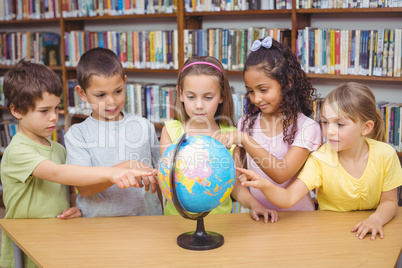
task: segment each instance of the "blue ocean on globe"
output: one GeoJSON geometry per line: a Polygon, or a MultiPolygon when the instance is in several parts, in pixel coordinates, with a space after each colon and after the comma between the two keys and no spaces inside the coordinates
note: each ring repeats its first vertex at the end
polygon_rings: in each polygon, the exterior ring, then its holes
{"type": "MultiPolygon", "coordinates": [[[[186,137],[179,149],[176,159],[175,177],[176,191],[179,201],[183,208],[192,213],[200,213],[212,210],[220,205],[231,193],[233,189],[235,180],[235,164],[229,151],[217,140],[208,136],[202,135],[186,137]]],[[[173,156],[179,140],[173,142],[165,151],[160,160],[158,177],[161,189],[165,197],[172,203],[172,195],[169,174],[173,156]]]]}

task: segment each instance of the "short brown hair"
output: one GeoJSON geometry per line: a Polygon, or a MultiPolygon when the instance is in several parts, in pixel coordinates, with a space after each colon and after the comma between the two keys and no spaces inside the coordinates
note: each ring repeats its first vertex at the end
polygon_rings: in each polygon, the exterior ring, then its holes
{"type": "Polygon", "coordinates": [[[81,57],[78,63],[77,68],[77,79],[79,84],[84,91],[90,86],[90,80],[93,75],[97,76],[110,77],[114,76],[118,74],[124,79],[125,75],[120,59],[112,50],[100,47],[99,47],[88,50],[81,57]]]}
{"type": "Polygon", "coordinates": [[[190,119],[186,112],[183,104],[180,100],[180,95],[183,91],[184,79],[190,75],[204,75],[216,77],[218,79],[220,87],[220,94],[223,101],[219,104],[215,114],[215,121],[218,123],[230,126],[234,124],[233,119],[234,108],[233,103],[232,91],[231,91],[227,76],[222,65],[216,58],[209,56],[204,56],[200,57],[190,57],[184,64],[181,72],[179,72],[177,83],[177,92],[175,102],[175,108],[174,118],[183,123],[190,119]],[[220,70],[208,64],[195,64],[185,68],[188,65],[195,62],[206,62],[211,63],[218,67],[220,70]]]}
{"type": "Polygon", "coordinates": [[[59,77],[49,68],[43,64],[35,63],[29,60],[21,59],[14,67],[5,73],[4,78],[4,83],[3,87],[7,108],[10,109],[10,105],[15,105],[15,110],[24,115],[30,110],[35,109],[35,102],[41,99],[44,92],[60,97],[62,93],[62,86],[59,77]]]}

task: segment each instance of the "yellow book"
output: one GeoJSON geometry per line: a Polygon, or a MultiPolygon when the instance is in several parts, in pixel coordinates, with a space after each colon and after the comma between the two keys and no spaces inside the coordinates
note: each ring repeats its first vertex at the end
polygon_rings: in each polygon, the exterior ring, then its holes
{"type": "Polygon", "coordinates": [[[151,31],[149,32],[150,36],[150,59],[151,69],[155,69],[156,67],[156,62],[155,45],[155,32],[153,31],[151,31]]]}
{"type": "Polygon", "coordinates": [[[335,31],[336,30],[332,29],[330,31],[330,74],[335,74],[335,31]]]}

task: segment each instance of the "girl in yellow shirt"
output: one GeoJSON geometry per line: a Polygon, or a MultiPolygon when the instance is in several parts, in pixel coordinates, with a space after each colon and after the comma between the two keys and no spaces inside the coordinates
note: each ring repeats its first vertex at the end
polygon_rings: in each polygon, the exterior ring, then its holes
{"type": "MultiPolygon", "coordinates": [[[[234,131],[237,129],[233,125],[233,103],[232,94],[227,77],[222,65],[216,58],[208,56],[189,58],[184,64],[179,74],[177,84],[177,95],[175,101],[175,105],[174,120],[166,122],[161,134],[160,145],[161,156],[170,144],[184,133],[188,135],[204,135],[214,137],[221,133],[234,131]]],[[[229,195],[220,206],[212,210],[211,213],[230,213],[232,209],[232,201],[229,195]]],[[[179,215],[173,203],[167,202],[164,211],[164,215],[179,215]]],[[[271,211],[273,219],[277,220],[277,212],[271,211]]],[[[233,146],[230,150],[232,154],[239,149],[233,146]]],[[[239,161],[235,159],[236,166],[240,166],[239,161]]]]}
{"type": "Polygon", "coordinates": [[[397,208],[397,187],[402,185],[402,171],[398,157],[394,149],[384,142],[384,130],[382,117],[375,105],[375,97],[369,88],[361,84],[352,82],[341,85],[331,92],[324,101],[321,112],[322,126],[322,131],[327,142],[317,151],[312,153],[309,157],[297,179],[287,188],[279,188],[250,170],[238,169],[243,175],[239,177],[242,186],[259,188],[269,200],[278,206],[286,208],[293,205],[312,189],[318,188],[317,198],[320,210],[345,211],[377,209],[368,218],[356,224],[352,230],[360,240],[371,232],[371,240],[375,240],[377,233],[383,239],[383,226],[389,222],[395,216],[397,208]]]}

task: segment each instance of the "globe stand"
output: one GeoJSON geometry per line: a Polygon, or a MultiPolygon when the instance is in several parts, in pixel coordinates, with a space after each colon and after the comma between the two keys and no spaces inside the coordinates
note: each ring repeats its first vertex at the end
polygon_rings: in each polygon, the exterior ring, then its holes
{"type": "Polygon", "coordinates": [[[197,226],[195,232],[187,232],[179,235],[177,239],[177,243],[180,247],[191,250],[208,250],[218,248],[224,244],[224,237],[218,233],[214,232],[205,231],[204,222],[203,218],[208,215],[210,211],[199,213],[193,214],[187,211],[181,204],[177,196],[175,181],[175,176],[176,158],[180,148],[183,142],[185,142],[186,133],[184,133],[178,142],[178,143],[173,154],[172,162],[170,166],[170,172],[169,176],[172,194],[172,200],[175,207],[181,216],[187,219],[193,220],[197,220],[197,226]]]}

